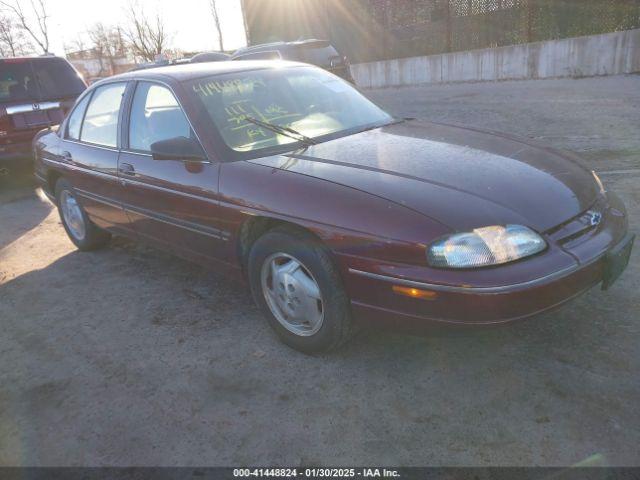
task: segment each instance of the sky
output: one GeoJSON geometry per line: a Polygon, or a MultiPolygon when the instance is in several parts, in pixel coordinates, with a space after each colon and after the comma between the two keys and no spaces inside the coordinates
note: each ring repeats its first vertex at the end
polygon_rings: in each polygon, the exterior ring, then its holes
{"type": "MultiPolygon", "coordinates": [[[[153,15],[159,11],[165,21],[166,27],[171,36],[171,47],[186,51],[218,50],[217,36],[210,11],[209,0],[136,0],[146,15],[153,15]]],[[[126,10],[130,0],[45,0],[50,14],[49,22],[51,49],[54,54],[63,55],[65,44],[70,44],[95,23],[101,22],[107,25],[124,25],[126,21],[126,10]]],[[[219,13],[221,19],[225,49],[234,49],[246,45],[240,0],[217,0],[219,13]]]]}

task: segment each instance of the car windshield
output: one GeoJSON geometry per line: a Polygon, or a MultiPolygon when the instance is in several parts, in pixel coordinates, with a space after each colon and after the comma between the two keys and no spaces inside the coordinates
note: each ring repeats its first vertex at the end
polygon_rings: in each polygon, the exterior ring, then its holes
{"type": "Polygon", "coordinates": [[[300,142],[294,135],[285,135],[256,124],[251,119],[290,128],[311,139],[342,132],[346,134],[374,126],[379,126],[392,122],[392,117],[371,102],[346,82],[323,70],[309,67],[290,67],[247,71],[210,77],[191,81],[189,86],[206,110],[227,146],[237,152],[254,152],[300,142]]]}

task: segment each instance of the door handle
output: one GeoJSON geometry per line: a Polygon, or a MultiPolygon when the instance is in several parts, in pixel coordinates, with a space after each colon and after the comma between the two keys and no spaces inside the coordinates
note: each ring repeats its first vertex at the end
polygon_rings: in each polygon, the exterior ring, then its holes
{"type": "Polygon", "coordinates": [[[73,158],[70,152],[66,151],[62,152],[63,161],[70,163],[73,161],[73,158]]]}
{"type": "Polygon", "coordinates": [[[124,175],[128,175],[131,176],[135,175],[135,169],[132,164],[125,163],[121,163],[119,166],[119,172],[124,175]]]}

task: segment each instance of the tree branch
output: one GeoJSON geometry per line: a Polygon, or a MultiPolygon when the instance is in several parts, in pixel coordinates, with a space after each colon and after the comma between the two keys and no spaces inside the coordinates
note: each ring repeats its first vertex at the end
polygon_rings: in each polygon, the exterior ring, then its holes
{"type": "Polygon", "coordinates": [[[220,19],[218,12],[217,5],[217,0],[210,0],[211,13],[214,21],[214,25],[217,31],[218,40],[219,46],[219,51],[224,51],[224,45],[220,19]]]}
{"type": "Polygon", "coordinates": [[[40,33],[38,34],[35,28],[30,24],[20,2],[11,2],[4,0],[0,0],[0,6],[11,12],[16,19],[21,29],[28,33],[31,38],[35,41],[45,54],[49,52],[49,41],[47,20],[48,16],[45,5],[44,0],[38,0],[38,6],[31,0],[31,7],[36,18],[37,28],[40,33]]]}

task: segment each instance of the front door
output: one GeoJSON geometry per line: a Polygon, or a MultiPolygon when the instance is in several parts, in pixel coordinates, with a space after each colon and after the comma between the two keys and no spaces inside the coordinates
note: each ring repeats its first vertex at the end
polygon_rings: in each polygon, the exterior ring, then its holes
{"type": "Polygon", "coordinates": [[[128,126],[124,135],[127,147],[120,153],[118,174],[124,188],[123,204],[132,224],[139,235],[186,256],[206,260],[221,260],[222,247],[227,240],[227,233],[219,229],[218,212],[218,184],[219,164],[206,161],[191,161],[176,159],[155,160],[151,154],[151,145],[156,142],[182,136],[195,139],[195,134],[183,110],[172,92],[166,85],[142,81],[137,83],[131,104],[128,126]]]}

